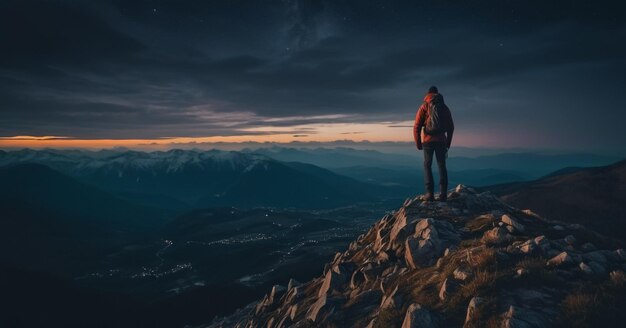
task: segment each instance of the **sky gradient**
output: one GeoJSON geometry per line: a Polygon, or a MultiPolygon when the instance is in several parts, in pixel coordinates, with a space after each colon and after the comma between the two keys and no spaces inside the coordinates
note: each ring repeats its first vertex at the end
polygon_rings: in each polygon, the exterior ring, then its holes
{"type": "Polygon", "coordinates": [[[626,111],[626,10],[620,1],[201,1],[54,1],[8,0],[0,4],[0,147],[111,147],[154,143],[166,145],[194,142],[291,141],[411,141],[413,118],[427,87],[437,84],[451,110],[457,127],[454,144],[472,147],[507,147],[624,150],[626,111]]]}

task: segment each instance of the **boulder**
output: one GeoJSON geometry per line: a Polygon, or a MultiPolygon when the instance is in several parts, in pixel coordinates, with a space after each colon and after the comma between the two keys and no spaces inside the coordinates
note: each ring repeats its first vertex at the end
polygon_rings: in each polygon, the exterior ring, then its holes
{"type": "Polygon", "coordinates": [[[418,304],[414,303],[408,307],[402,326],[402,328],[434,328],[438,326],[434,317],[430,312],[430,311],[418,304]]]}
{"type": "Polygon", "coordinates": [[[564,239],[567,244],[572,245],[576,242],[576,238],[572,235],[569,235],[564,238],[564,239]]]}
{"type": "Polygon", "coordinates": [[[563,252],[547,261],[547,264],[551,266],[560,266],[569,264],[573,263],[573,259],[568,252],[563,252]]]}
{"type": "Polygon", "coordinates": [[[515,231],[522,232],[526,231],[524,225],[518,222],[518,220],[507,214],[503,214],[501,218],[501,221],[507,225],[513,227],[515,231]]]}
{"type": "Polygon", "coordinates": [[[444,253],[445,249],[458,243],[460,239],[458,233],[449,222],[441,220],[435,220],[431,218],[425,218],[416,222],[413,234],[408,237],[405,242],[405,252],[404,256],[407,264],[410,268],[415,268],[423,266],[428,266],[433,264],[437,258],[441,257],[444,253]]]}
{"type": "Polygon", "coordinates": [[[531,239],[527,241],[518,246],[519,251],[525,254],[530,254],[534,252],[538,247],[534,239],[531,239]]]}

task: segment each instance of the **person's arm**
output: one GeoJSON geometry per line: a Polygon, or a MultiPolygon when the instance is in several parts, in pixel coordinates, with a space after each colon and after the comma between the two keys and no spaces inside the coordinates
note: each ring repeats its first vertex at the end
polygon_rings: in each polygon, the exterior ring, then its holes
{"type": "Polygon", "coordinates": [[[447,138],[447,148],[449,149],[451,146],[454,130],[454,126],[453,119],[451,113],[452,112],[448,109],[447,113],[448,115],[448,121],[447,138]]]}
{"type": "Polygon", "coordinates": [[[418,110],[416,116],[413,129],[414,141],[415,139],[416,145],[418,150],[422,150],[421,130],[424,122],[424,105],[422,104],[418,110]]]}

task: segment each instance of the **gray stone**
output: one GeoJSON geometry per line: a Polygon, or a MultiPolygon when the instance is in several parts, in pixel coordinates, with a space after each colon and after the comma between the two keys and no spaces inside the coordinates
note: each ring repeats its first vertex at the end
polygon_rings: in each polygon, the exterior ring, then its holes
{"type": "Polygon", "coordinates": [[[580,270],[584,273],[587,274],[592,274],[594,273],[590,266],[586,264],[583,262],[582,261],[579,265],[580,270]]]}
{"type": "Polygon", "coordinates": [[[516,231],[523,232],[525,231],[525,228],[523,224],[519,223],[519,221],[511,216],[507,214],[503,214],[501,218],[501,221],[509,226],[512,226],[516,231]]]}
{"type": "Polygon", "coordinates": [[[532,253],[538,248],[537,245],[533,239],[530,239],[522,244],[518,247],[521,252],[525,254],[530,254],[532,253]]]}
{"type": "Polygon", "coordinates": [[[573,235],[569,235],[564,238],[565,242],[571,245],[573,245],[576,241],[575,237],[573,235]]]}
{"type": "Polygon", "coordinates": [[[563,252],[547,261],[549,262],[546,263],[551,266],[560,266],[573,263],[573,259],[571,255],[567,252],[563,252]]]}
{"type": "Polygon", "coordinates": [[[563,231],[564,229],[564,227],[560,225],[557,225],[553,226],[553,229],[559,231],[563,231]]]}
{"type": "Polygon", "coordinates": [[[434,328],[438,326],[435,319],[430,311],[418,304],[414,303],[408,307],[405,317],[401,328],[434,328]]]}
{"type": "Polygon", "coordinates": [[[626,251],[624,249],[620,248],[621,249],[617,249],[615,252],[619,258],[619,259],[623,261],[626,260],[626,251]]]}

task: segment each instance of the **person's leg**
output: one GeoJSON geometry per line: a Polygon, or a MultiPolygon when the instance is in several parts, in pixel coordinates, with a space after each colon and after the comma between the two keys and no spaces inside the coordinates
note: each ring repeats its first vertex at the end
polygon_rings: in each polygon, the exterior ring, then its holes
{"type": "Polygon", "coordinates": [[[446,148],[445,144],[437,145],[435,149],[435,153],[437,161],[439,172],[440,182],[439,180],[440,188],[440,200],[445,201],[447,200],[447,196],[448,178],[446,164],[446,148]]]}
{"type": "Polygon", "coordinates": [[[427,198],[432,200],[434,196],[434,186],[432,170],[432,165],[434,148],[424,146],[424,179],[427,198]]]}

